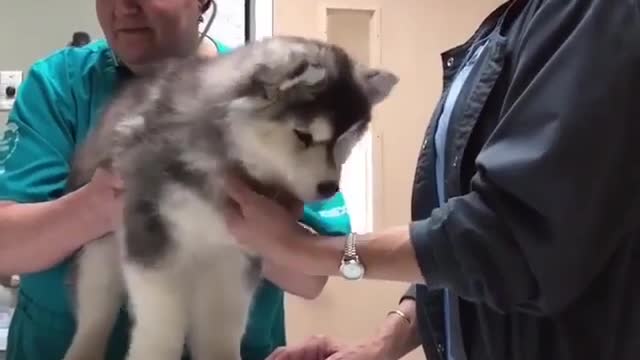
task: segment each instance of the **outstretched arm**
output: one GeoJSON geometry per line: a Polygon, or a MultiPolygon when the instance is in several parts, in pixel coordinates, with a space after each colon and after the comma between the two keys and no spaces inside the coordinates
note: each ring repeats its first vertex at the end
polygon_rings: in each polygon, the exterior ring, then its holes
{"type": "MultiPolygon", "coordinates": [[[[575,300],[631,238],[637,223],[638,203],[635,196],[638,188],[638,171],[629,164],[640,164],[640,144],[634,136],[640,132],[640,109],[636,99],[640,89],[640,47],[640,11],[637,2],[622,2],[615,7],[606,1],[577,2],[549,1],[540,6],[538,14],[563,14],[555,22],[563,31],[549,32],[534,21],[520,41],[527,43],[527,52],[514,60],[510,67],[513,74],[497,127],[476,160],[477,169],[468,194],[451,199],[426,219],[383,232],[363,235],[357,246],[370,278],[426,283],[432,289],[449,288],[468,300],[482,302],[503,312],[520,311],[542,314],[554,314],[575,300]]],[[[239,240],[269,258],[313,275],[337,275],[345,237],[326,237],[312,241],[292,223],[276,223],[273,216],[263,220],[259,212],[278,213],[269,203],[231,184],[230,193],[241,205],[241,213],[230,214],[229,221],[239,240]],[[251,236],[253,231],[277,236],[264,236],[258,242],[251,236]]]]}
{"type": "Polygon", "coordinates": [[[44,202],[26,204],[11,202],[0,202],[0,269],[0,274],[11,275],[42,271],[58,264],[86,243],[112,231],[120,220],[118,214],[121,210],[121,202],[118,193],[112,186],[116,182],[110,174],[99,172],[89,184],[74,192],[55,200],[44,202]]]}
{"type": "Polygon", "coordinates": [[[320,275],[308,275],[295,269],[288,268],[268,260],[263,262],[263,276],[267,279],[275,284],[286,292],[311,300],[319,296],[327,282],[328,277],[320,275]]]}

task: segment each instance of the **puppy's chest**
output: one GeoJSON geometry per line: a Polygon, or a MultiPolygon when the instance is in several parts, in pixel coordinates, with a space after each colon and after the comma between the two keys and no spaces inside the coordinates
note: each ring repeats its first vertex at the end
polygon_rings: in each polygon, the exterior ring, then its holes
{"type": "Polygon", "coordinates": [[[168,206],[166,220],[169,225],[169,231],[175,246],[174,259],[181,269],[191,272],[189,279],[202,279],[203,283],[216,283],[240,293],[248,295],[257,284],[261,272],[260,263],[255,259],[248,257],[235,243],[226,227],[221,213],[216,206],[199,197],[195,193],[175,188],[173,193],[165,198],[162,206],[168,206]]]}
{"type": "Polygon", "coordinates": [[[222,212],[215,199],[205,198],[200,191],[179,185],[169,185],[165,190],[160,200],[159,209],[168,227],[169,236],[181,251],[185,251],[202,253],[209,251],[239,251],[226,227],[222,212]]]}

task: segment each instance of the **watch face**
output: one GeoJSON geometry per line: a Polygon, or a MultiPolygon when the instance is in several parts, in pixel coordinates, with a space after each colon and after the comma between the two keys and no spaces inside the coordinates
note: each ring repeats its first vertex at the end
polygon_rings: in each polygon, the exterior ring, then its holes
{"type": "Polygon", "coordinates": [[[362,277],[363,273],[363,269],[361,265],[353,261],[349,261],[349,262],[344,263],[341,268],[343,274],[345,278],[352,280],[360,279],[362,277]]]}

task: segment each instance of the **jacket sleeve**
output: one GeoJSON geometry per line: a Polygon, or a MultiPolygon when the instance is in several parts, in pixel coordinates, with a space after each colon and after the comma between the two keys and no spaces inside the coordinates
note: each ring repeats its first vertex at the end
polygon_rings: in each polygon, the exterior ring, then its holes
{"type": "Polygon", "coordinates": [[[631,219],[632,208],[639,209],[637,200],[640,180],[637,167],[640,162],[640,70],[639,1],[615,1],[615,7],[607,0],[550,0],[541,5],[520,39],[520,48],[509,64],[512,77],[498,125],[476,160],[477,169],[469,193],[452,199],[431,214],[430,218],[412,223],[411,238],[425,282],[431,289],[448,287],[467,300],[485,303],[501,312],[520,311],[543,315],[556,313],[576,299],[606,266],[637,219],[631,219]]]}
{"type": "Polygon", "coordinates": [[[403,295],[400,299],[399,302],[400,303],[403,301],[407,299],[411,299],[416,300],[416,285],[414,284],[412,284],[403,295]]]}

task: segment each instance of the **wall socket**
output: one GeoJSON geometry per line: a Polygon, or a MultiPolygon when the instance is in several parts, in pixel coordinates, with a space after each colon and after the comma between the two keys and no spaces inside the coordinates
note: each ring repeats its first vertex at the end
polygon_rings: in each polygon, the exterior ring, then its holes
{"type": "Polygon", "coordinates": [[[17,92],[23,80],[23,71],[0,71],[0,111],[10,111],[13,106],[17,92]]]}

